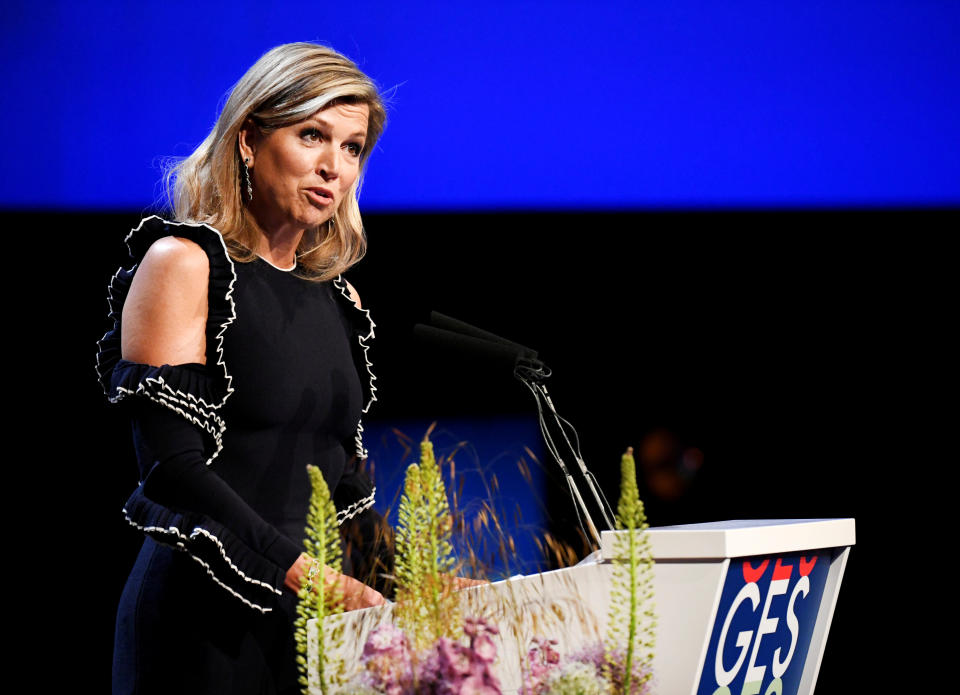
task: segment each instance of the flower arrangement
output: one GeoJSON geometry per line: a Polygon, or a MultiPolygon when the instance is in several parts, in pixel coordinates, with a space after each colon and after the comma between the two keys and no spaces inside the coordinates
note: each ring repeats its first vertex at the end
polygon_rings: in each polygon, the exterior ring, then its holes
{"type": "MultiPolygon", "coordinates": [[[[323,663],[331,636],[323,626],[323,618],[339,610],[338,597],[304,589],[298,611],[297,640],[305,648],[301,653],[302,684],[306,685],[308,668],[319,674],[321,693],[347,692],[368,695],[501,695],[501,684],[492,670],[498,654],[494,638],[500,631],[493,622],[477,617],[462,618],[453,587],[454,560],[451,540],[452,522],[443,480],[429,440],[421,442],[420,462],[407,468],[396,536],[397,603],[394,613],[396,624],[382,624],[370,633],[361,653],[362,672],[339,690],[341,665],[323,663]],[[318,617],[321,625],[317,664],[306,664],[306,617],[318,617]]],[[[618,527],[629,532],[618,536],[618,555],[626,559],[614,566],[612,599],[606,640],[561,659],[554,640],[534,638],[526,657],[526,672],[520,695],[650,695],[655,621],[652,604],[652,561],[648,542],[643,532],[648,526],[638,492],[632,451],[628,449],[621,460],[621,492],[617,517],[618,527]]],[[[339,569],[339,548],[335,514],[323,476],[311,470],[313,488],[307,550],[319,562],[339,569]]]]}

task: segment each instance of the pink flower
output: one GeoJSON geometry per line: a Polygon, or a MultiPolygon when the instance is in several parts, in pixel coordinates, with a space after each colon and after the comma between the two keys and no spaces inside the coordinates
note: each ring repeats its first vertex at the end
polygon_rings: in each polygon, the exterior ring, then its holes
{"type": "Polygon", "coordinates": [[[437,645],[437,650],[440,657],[440,668],[447,677],[465,676],[471,672],[471,665],[469,656],[462,646],[445,637],[439,639],[437,645]]]}
{"type": "Polygon", "coordinates": [[[468,637],[473,638],[483,634],[499,634],[499,630],[496,625],[481,618],[469,617],[465,619],[464,632],[468,637]]]}
{"type": "Polygon", "coordinates": [[[497,653],[496,646],[493,641],[489,636],[484,634],[479,636],[473,640],[472,648],[477,658],[486,663],[491,663],[496,659],[497,653]]]}
{"type": "Polygon", "coordinates": [[[470,645],[444,637],[438,640],[431,649],[415,658],[411,655],[409,644],[403,632],[392,625],[382,625],[371,632],[364,646],[363,661],[367,669],[366,681],[373,690],[388,695],[413,695],[415,686],[418,693],[434,695],[501,695],[500,682],[490,669],[497,656],[496,645],[491,636],[499,633],[497,626],[482,619],[468,618],[464,625],[464,633],[469,639],[470,645]]]}
{"type": "Polygon", "coordinates": [[[364,647],[363,656],[371,656],[388,652],[395,656],[399,656],[406,645],[406,638],[403,632],[391,624],[384,624],[379,626],[371,632],[364,647]]]}
{"type": "Polygon", "coordinates": [[[459,691],[459,695],[502,695],[500,689],[487,683],[482,675],[473,675],[464,680],[459,691]]]}
{"type": "Polygon", "coordinates": [[[528,671],[520,692],[524,695],[537,695],[542,692],[549,673],[559,664],[560,658],[559,652],[553,647],[558,643],[555,639],[539,638],[534,638],[528,653],[528,671]]]}
{"type": "Polygon", "coordinates": [[[479,632],[480,625],[480,621],[475,618],[469,617],[465,619],[464,629],[463,627],[464,632],[468,637],[472,638],[476,637],[479,632]]]}

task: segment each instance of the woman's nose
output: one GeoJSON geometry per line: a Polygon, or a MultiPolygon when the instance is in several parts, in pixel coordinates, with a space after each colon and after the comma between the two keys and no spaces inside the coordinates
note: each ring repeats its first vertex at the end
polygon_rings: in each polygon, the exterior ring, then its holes
{"type": "Polygon", "coordinates": [[[329,180],[336,179],[339,174],[339,153],[337,147],[328,146],[322,147],[318,157],[316,172],[325,180],[329,180]]]}

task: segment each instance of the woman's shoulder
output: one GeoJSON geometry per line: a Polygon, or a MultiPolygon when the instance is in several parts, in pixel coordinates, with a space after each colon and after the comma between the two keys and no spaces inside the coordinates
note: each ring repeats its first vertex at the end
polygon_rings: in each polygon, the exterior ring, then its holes
{"type": "Polygon", "coordinates": [[[157,291],[172,292],[177,295],[186,294],[205,294],[210,270],[210,262],[208,254],[198,243],[188,238],[175,236],[164,236],[152,242],[141,260],[134,282],[135,287],[139,281],[149,278],[155,282],[149,284],[157,291]]]}
{"type": "Polygon", "coordinates": [[[164,251],[176,257],[179,251],[182,256],[192,254],[198,256],[197,251],[201,250],[212,260],[220,258],[229,258],[223,236],[220,231],[207,224],[194,222],[183,222],[168,220],[157,215],[153,215],[142,219],[138,225],[130,231],[125,240],[130,256],[135,262],[139,262],[157,243],[161,241],[155,254],[164,251]]]}
{"type": "Polygon", "coordinates": [[[172,235],[159,238],[149,246],[145,258],[152,258],[155,262],[172,263],[187,270],[203,265],[207,265],[207,253],[197,242],[188,238],[172,235]]]}
{"type": "Polygon", "coordinates": [[[131,269],[128,288],[123,299],[124,313],[144,310],[144,304],[152,304],[155,311],[163,311],[165,315],[182,319],[189,315],[196,316],[201,306],[206,307],[208,299],[218,324],[228,323],[234,314],[230,294],[236,277],[234,266],[220,232],[207,224],[168,221],[155,215],[143,220],[127,237],[126,241],[131,257],[135,264],[131,269]]]}

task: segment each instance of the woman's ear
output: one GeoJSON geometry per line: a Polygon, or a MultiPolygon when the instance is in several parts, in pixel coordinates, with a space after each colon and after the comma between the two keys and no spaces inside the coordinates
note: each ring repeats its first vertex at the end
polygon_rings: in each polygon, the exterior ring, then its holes
{"type": "Polygon", "coordinates": [[[241,158],[251,169],[254,165],[255,155],[258,140],[260,133],[256,126],[251,120],[247,121],[238,133],[238,144],[241,158]]]}

